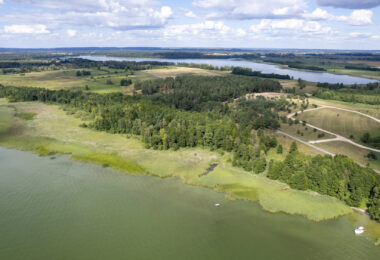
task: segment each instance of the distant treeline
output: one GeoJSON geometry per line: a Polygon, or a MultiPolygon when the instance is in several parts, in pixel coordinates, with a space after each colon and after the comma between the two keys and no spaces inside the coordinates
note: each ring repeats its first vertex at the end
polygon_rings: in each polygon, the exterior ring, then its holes
{"type": "Polygon", "coordinates": [[[310,65],[303,64],[303,63],[299,61],[295,61],[284,59],[282,56],[282,59],[278,59],[268,58],[263,59],[264,62],[267,62],[279,64],[286,65],[290,68],[301,69],[305,70],[320,71],[327,71],[323,68],[318,66],[310,65]]]}
{"type": "Polygon", "coordinates": [[[248,93],[271,92],[280,92],[282,88],[281,84],[277,81],[252,77],[229,75],[223,77],[217,76],[212,77],[206,76],[183,75],[175,78],[158,79],[149,81],[136,82],[135,87],[136,90],[141,90],[143,95],[148,95],[152,100],[161,102],[173,107],[186,110],[205,111],[224,111],[228,110],[228,105],[222,102],[232,101],[243,96],[248,93]]]}
{"type": "Polygon", "coordinates": [[[275,180],[279,180],[288,184],[293,188],[301,190],[312,190],[324,194],[335,197],[345,202],[351,206],[357,207],[365,205],[374,219],[380,220],[380,175],[369,168],[364,168],[353,162],[350,158],[340,155],[334,157],[328,156],[319,156],[312,157],[298,152],[295,143],[293,143],[291,151],[283,162],[275,162],[271,161],[269,165],[268,177],[275,180]]]}
{"type": "Polygon", "coordinates": [[[265,78],[269,78],[282,79],[289,80],[292,78],[288,75],[284,75],[271,73],[269,74],[262,73],[259,71],[252,71],[252,69],[248,68],[238,67],[234,67],[232,71],[232,74],[239,75],[252,76],[265,78]]]}
{"type": "Polygon", "coordinates": [[[317,83],[317,87],[322,88],[324,88],[332,90],[337,90],[346,88],[347,89],[367,90],[376,90],[380,88],[380,83],[378,82],[372,82],[374,83],[360,84],[362,85],[357,84],[351,85],[345,85],[342,83],[330,84],[332,83],[317,83]]]}
{"type": "Polygon", "coordinates": [[[364,65],[357,64],[359,65],[345,65],[345,69],[358,70],[377,71],[380,71],[380,68],[376,68],[364,65]]]}
{"type": "Polygon", "coordinates": [[[261,57],[259,53],[247,53],[243,54],[229,53],[221,53],[199,52],[195,52],[187,51],[189,52],[177,51],[172,51],[170,52],[161,52],[153,53],[153,55],[161,58],[172,59],[221,59],[236,58],[249,59],[261,57]]]}

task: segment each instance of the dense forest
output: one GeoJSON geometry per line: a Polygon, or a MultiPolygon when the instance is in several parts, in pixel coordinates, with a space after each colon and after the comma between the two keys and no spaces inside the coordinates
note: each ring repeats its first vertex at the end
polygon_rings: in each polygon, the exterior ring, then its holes
{"type": "Polygon", "coordinates": [[[362,206],[362,203],[367,204],[369,211],[375,220],[380,220],[380,175],[376,173],[370,168],[364,168],[353,162],[350,158],[340,155],[333,157],[326,155],[321,157],[320,155],[313,157],[298,152],[296,144],[293,143],[290,151],[283,162],[277,162],[271,161],[269,165],[268,176],[269,178],[287,183],[293,188],[301,190],[311,190],[334,197],[346,202],[348,205],[356,207],[362,206]]]}
{"type": "Polygon", "coordinates": [[[141,90],[143,95],[149,96],[153,101],[157,101],[179,109],[201,111],[228,111],[229,107],[225,102],[234,100],[243,96],[248,93],[271,92],[280,92],[283,88],[277,81],[266,79],[231,75],[223,77],[215,77],[201,76],[186,75],[173,78],[160,79],[135,83],[135,90],[141,90]]]}

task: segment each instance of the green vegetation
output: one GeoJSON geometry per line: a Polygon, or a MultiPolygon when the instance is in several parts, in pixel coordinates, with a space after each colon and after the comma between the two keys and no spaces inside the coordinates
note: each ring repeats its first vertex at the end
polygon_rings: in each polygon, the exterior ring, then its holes
{"type": "Polygon", "coordinates": [[[362,137],[365,133],[369,134],[375,138],[379,133],[380,124],[374,120],[364,116],[354,113],[346,111],[337,110],[332,108],[323,108],[313,111],[309,111],[299,114],[297,118],[304,120],[311,124],[321,128],[354,140],[356,142],[361,142],[366,145],[374,144],[377,142],[368,139],[363,142],[362,137]]]}
{"type": "Polygon", "coordinates": [[[17,113],[16,116],[25,120],[33,120],[36,115],[36,113],[29,113],[26,112],[22,113],[17,113]]]}
{"type": "Polygon", "coordinates": [[[290,80],[290,76],[289,75],[273,74],[275,73],[266,74],[262,73],[259,71],[252,71],[252,69],[239,67],[234,67],[232,71],[232,74],[239,75],[252,76],[257,77],[268,78],[285,79],[290,80]]]}
{"type": "Polygon", "coordinates": [[[334,157],[328,156],[320,156],[312,157],[299,153],[294,143],[289,153],[283,162],[271,162],[269,168],[268,177],[275,180],[279,180],[289,184],[293,188],[301,190],[306,190],[310,189],[320,193],[335,197],[346,202],[349,206],[359,207],[368,203],[369,212],[375,212],[372,217],[379,221],[380,211],[380,205],[374,196],[380,188],[380,176],[370,168],[362,168],[347,157],[340,155],[334,157]]]}
{"type": "Polygon", "coordinates": [[[143,95],[149,96],[153,101],[157,101],[179,109],[201,111],[228,111],[228,105],[223,102],[230,102],[237,98],[239,98],[248,93],[263,92],[279,92],[282,88],[280,84],[276,81],[267,79],[253,78],[241,76],[210,77],[202,76],[184,75],[173,78],[158,79],[151,81],[144,81],[135,84],[135,90],[141,90],[143,95]]]}

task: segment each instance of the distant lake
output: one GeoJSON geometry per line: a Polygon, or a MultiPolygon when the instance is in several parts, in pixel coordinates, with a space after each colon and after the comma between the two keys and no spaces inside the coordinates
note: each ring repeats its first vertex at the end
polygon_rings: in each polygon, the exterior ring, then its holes
{"type": "Polygon", "coordinates": [[[134,61],[138,62],[145,61],[155,61],[162,62],[183,63],[207,64],[220,67],[225,66],[230,66],[251,68],[251,69],[265,73],[273,73],[277,74],[288,75],[296,79],[300,78],[312,82],[342,83],[345,84],[365,84],[373,82],[377,82],[377,80],[359,77],[355,77],[347,75],[340,75],[324,72],[313,72],[282,68],[276,65],[261,63],[254,62],[246,60],[226,59],[171,59],[149,58],[123,58],[119,57],[97,56],[79,56],[80,58],[98,61],[134,61]]]}
{"type": "Polygon", "coordinates": [[[280,213],[274,214],[265,211],[255,202],[237,201],[228,201],[223,194],[204,188],[187,185],[174,178],[162,179],[150,176],[133,176],[100,166],[72,161],[66,156],[58,156],[53,160],[48,157],[40,157],[31,153],[0,148],[0,259],[9,260],[49,260],[102,260],[107,259],[184,260],[279,259],[283,260],[312,259],[380,259],[380,247],[375,247],[371,241],[367,240],[366,235],[355,236],[348,216],[332,220],[315,223],[300,216],[293,216],[280,213]],[[221,207],[215,207],[214,203],[220,203],[221,207]]]}

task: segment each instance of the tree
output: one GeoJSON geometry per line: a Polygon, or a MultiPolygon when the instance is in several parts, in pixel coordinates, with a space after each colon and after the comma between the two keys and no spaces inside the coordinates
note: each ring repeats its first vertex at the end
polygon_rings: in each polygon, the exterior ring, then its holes
{"type": "Polygon", "coordinates": [[[281,144],[279,144],[277,148],[277,152],[278,154],[282,154],[283,152],[283,148],[281,144]]]}
{"type": "Polygon", "coordinates": [[[290,147],[290,149],[289,153],[292,153],[298,151],[298,149],[297,145],[295,141],[293,141],[290,147]]]}
{"type": "Polygon", "coordinates": [[[370,141],[370,135],[367,131],[366,133],[364,133],[361,139],[362,142],[367,143],[370,141]]]}
{"type": "Polygon", "coordinates": [[[132,80],[130,79],[121,79],[120,84],[120,86],[130,86],[128,85],[132,84],[132,80]]]}

